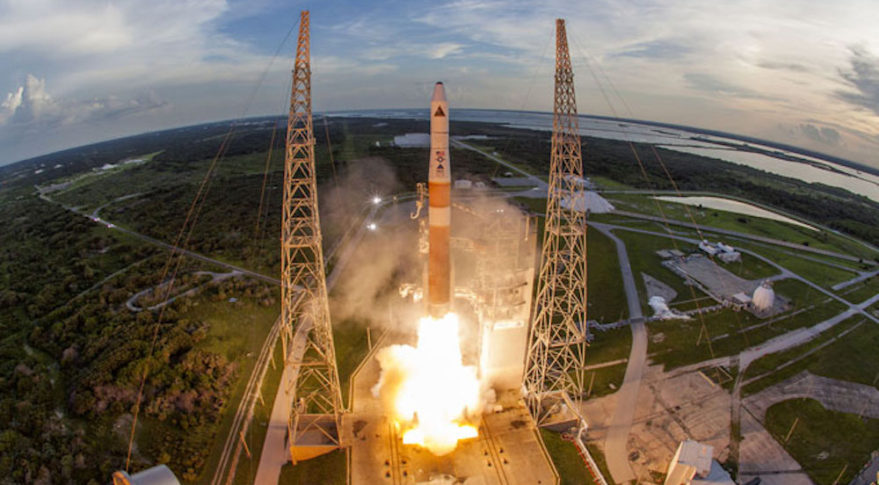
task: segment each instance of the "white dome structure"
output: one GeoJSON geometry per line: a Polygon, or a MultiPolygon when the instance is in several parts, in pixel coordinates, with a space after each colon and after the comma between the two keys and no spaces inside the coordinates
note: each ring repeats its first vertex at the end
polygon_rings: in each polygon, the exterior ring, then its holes
{"type": "Polygon", "coordinates": [[[759,287],[755,289],[752,299],[752,303],[757,311],[767,311],[773,307],[775,299],[775,294],[768,280],[763,282],[759,287]]]}

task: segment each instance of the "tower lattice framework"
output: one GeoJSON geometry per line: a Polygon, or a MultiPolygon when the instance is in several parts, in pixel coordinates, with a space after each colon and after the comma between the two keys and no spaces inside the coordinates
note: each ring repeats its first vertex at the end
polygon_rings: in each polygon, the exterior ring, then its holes
{"type": "Polygon", "coordinates": [[[309,12],[304,10],[301,14],[293,77],[286,146],[281,244],[282,260],[282,338],[286,366],[293,366],[295,383],[286,382],[281,385],[295,386],[288,428],[291,451],[307,435],[309,442],[317,441],[323,444],[338,445],[342,404],[328,303],[318,208],[311,101],[309,12]],[[304,341],[304,349],[299,349],[300,342],[293,341],[295,333],[304,341]]]}
{"type": "Polygon", "coordinates": [[[565,403],[576,416],[580,413],[578,403],[582,398],[585,378],[587,281],[586,240],[586,219],[584,203],[583,168],[571,61],[569,53],[564,20],[556,20],[556,54],[554,108],[551,157],[544,237],[542,246],[539,278],[526,359],[524,386],[526,401],[533,417],[538,424],[546,424],[560,403],[565,403]]]}

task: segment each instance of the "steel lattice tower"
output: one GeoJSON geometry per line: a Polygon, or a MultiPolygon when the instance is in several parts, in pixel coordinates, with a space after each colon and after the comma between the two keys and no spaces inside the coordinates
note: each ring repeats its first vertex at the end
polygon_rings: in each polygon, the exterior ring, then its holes
{"type": "Polygon", "coordinates": [[[577,403],[582,399],[585,376],[587,277],[586,246],[586,216],[584,210],[573,210],[584,203],[582,158],[571,61],[569,53],[564,20],[556,20],[556,53],[554,111],[551,157],[544,237],[542,247],[540,272],[527,353],[524,386],[525,396],[531,413],[537,424],[545,424],[556,406],[563,402],[578,416],[580,411],[577,403]]]}
{"type": "Polygon", "coordinates": [[[282,261],[282,338],[287,366],[293,366],[295,385],[292,408],[288,424],[289,442],[294,464],[297,460],[293,449],[307,440],[307,446],[320,445],[338,446],[342,404],[328,304],[315,172],[314,139],[312,127],[309,17],[308,10],[301,13],[293,79],[286,145],[281,243],[282,261]],[[304,349],[298,358],[289,358],[299,352],[291,351],[290,346],[295,331],[301,328],[304,333],[304,349]]]}

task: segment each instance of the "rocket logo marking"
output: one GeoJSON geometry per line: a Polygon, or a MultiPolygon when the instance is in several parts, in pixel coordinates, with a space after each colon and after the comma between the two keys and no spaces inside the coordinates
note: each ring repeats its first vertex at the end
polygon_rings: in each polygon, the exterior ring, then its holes
{"type": "Polygon", "coordinates": [[[444,169],[443,165],[442,165],[445,160],[444,155],[444,151],[440,150],[436,150],[436,158],[437,166],[436,170],[439,175],[443,175],[444,173],[444,169]]]}
{"type": "Polygon", "coordinates": [[[441,117],[445,117],[445,113],[443,111],[441,107],[438,107],[435,113],[434,112],[434,116],[441,117]]]}

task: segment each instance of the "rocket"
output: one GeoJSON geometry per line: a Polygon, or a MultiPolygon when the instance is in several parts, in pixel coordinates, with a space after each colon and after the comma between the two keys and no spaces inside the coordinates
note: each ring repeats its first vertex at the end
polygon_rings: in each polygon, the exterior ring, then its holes
{"type": "Polygon", "coordinates": [[[442,82],[436,82],[430,104],[430,157],[428,182],[429,208],[428,214],[429,226],[428,291],[428,312],[431,317],[441,318],[451,310],[450,246],[451,192],[450,161],[449,157],[448,104],[442,82]]]}

